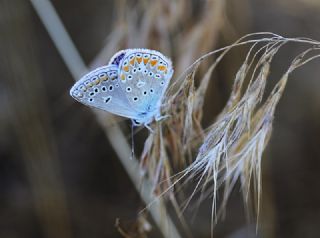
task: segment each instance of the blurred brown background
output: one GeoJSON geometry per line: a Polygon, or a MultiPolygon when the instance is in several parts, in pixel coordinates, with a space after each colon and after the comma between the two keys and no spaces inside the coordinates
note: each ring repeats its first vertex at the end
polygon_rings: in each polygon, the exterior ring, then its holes
{"type": "MultiPolygon", "coordinates": [[[[84,237],[121,237],[114,225],[117,217],[129,228],[134,222],[138,211],[144,206],[104,135],[90,109],[75,102],[69,95],[69,90],[74,81],[47,32],[29,1],[21,0],[0,0],[0,139],[0,238],[84,237]]],[[[260,218],[261,229],[255,235],[255,225],[247,226],[240,193],[235,190],[228,206],[226,219],[218,224],[213,237],[319,237],[320,223],[320,101],[319,60],[310,63],[294,73],[277,110],[273,134],[263,161],[263,185],[262,214],[260,218]]],[[[223,20],[211,27],[216,27],[215,38],[204,51],[194,55],[191,62],[204,53],[230,43],[247,33],[262,31],[269,31],[289,37],[302,36],[320,40],[320,0],[247,0],[243,1],[225,0],[222,9],[223,20]]],[[[52,0],[53,4],[85,62],[89,65],[105,45],[117,17],[115,2],[104,0],[52,0]]],[[[207,110],[212,113],[208,121],[221,110],[228,96],[232,78],[244,55],[234,55],[225,60],[216,73],[218,78],[212,85],[209,98],[213,102],[207,110]]],[[[195,237],[210,237],[210,214],[208,210],[209,203],[201,208],[191,228],[195,237]]],[[[281,51],[272,68],[271,81],[277,79],[286,68],[291,58],[299,52],[294,45],[281,51]]],[[[192,29],[192,24],[201,18],[201,7],[206,1],[195,1],[189,5],[192,18],[178,23],[178,27],[192,29]]],[[[149,237],[162,237],[155,226],[149,237]]],[[[172,55],[174,64],[182,55],[172,55]]],[[[205,30],[211,31],[209,24],[205,30]]],[[[134,6],[137,2],[129,2],[134,6]]],[[[190,213],[186,212],[187,220],[190,213]]]]}

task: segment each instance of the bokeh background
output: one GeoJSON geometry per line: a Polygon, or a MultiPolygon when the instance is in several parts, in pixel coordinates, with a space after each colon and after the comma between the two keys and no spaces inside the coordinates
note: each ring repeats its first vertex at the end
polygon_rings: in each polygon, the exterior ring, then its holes
{"type": "MultiPolygon", "coordinates": [[[[118,217],[124,230],[134,229],[138,213],[144,205],[91,110],[76,102],[68,95],[74,79],[30,1],[24,0],[0,0],[0,181],[0,238],[40,238],[45,237],[82,238],[122,237],[115,227],[115,222],[118,217]]],[[[229,44],[247,33],[262,31],[269,31],[289,37],[302,36],[320,40],[320,0],[267,0],[133,1],[81,0],[51,0],[52,3],[85,63],[89,66],[105,64],[118,47],[141,47],[159,49],[171,57],[178,73],[204,53],[229,44]],[[139,29],[132,27],[132,19],[134,19],[139,29]],[[135,36],[144,34],[148,36],[142,39],[135,36]]],[[[320,221],[320,80],[319,60],[310,63],[297,71],[292,75],[284,95],[277,109],[273,135],[263,159],[263,193],[259,232],[255,233],[255,225],[247,222],[239,189],[235,190],[228,205],[226,219],[217,224],[213,237],[291,237],[319,237],[320,221]]],[[[215,74],[215,79],[210,85],[205,120],[209,122],[222,109],[230,91],[233,76],[244,55],[239,52],[225,59],[215,74]]],[[[207,203],[201,208],[197,217],[190,226],[194,237],[210,237],[210,214],[207,203]]],[[[272,66],[271,84],[283,73],[292,58],[299,52],[297,46],[291,45],[281,52],[272,66]]],[[[150,218],[152,230],[148,237],[162,237],[150,218]]],[[[143,144],[143,133],[138,138],[137,144],[143,144]]],[[[126,129],[126,122],[119,122],[126,129]]]]}

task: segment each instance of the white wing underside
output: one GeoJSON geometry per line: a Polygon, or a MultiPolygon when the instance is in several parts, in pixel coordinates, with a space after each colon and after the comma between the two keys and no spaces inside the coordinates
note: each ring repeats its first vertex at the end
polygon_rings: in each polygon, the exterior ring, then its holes
{"type": "Polygon", "coordinates": [[[97,108],[121,116],[134,119],[140,119],[139,117],[137,118],[138,112],[132,108],[126,97],[120,87],[117,75],[118,67],[110,66],[103,66],[89,73],[84,76],[71,88],[70,93],[76,100],[90,107],[97,108]],[[93,83],[97,76],[100,80],[98,84],[93,83]],[[105,75],[107,76],[107,80],[103,80],[105,75]],[[99,78],[99,74],[102,77],[99,78]],[[112,80],[113,77],[117,77],[115,78],[112,80]]]}
{"type": "Polygon", "coordinates": [[[108,66],[100,67],[90,72],[84,76],[71,88],[70,93],[76,100],[88,106],[100,109],[121,116],[133,119],[140,123],[147,124],[156,116],[160,113],[160,109],[162,98],[167,88],[173,73],[172,65],[170,60],[159,52],[146,49],[128,49],[116,53],[111,59],[108,66]]]}

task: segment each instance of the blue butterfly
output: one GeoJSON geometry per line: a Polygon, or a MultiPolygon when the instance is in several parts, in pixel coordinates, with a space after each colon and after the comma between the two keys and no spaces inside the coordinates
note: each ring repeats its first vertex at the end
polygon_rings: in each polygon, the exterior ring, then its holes
{"type": "Polygon", "coordinates": [[[160,108],[162,104],[163,97],[172,77],[174,71],[171,60],[157,51],[146,49],[127,49],[118,52],[112,57],[108,65],[100,67],[83,76],[79,81],[74,84],[70,91],[70,95],[80,102],[88,106],[104,110],[114,114],[132,119],[134,125],[140,125],[142,124],[146,126],[154,120],[159,120],[161,117],[160,108]]]}

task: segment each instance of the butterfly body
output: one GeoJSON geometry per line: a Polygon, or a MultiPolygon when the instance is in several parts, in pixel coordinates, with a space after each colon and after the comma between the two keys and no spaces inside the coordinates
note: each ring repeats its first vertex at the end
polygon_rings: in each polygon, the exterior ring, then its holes
{"type": "Polygon", "coordinates": [[[118,52],[112,57],[108,65],[100,67],[90,72],[84,76],[71,88],[70,95],[80,102],[91,107],[97,108],[125,117],[132,119],[135,124],[142,124],[147,125],[153,120],[161,117],[160,109],[163,97],[173,74],[172,61],[157,51],[145,49],[126,49],[118,52]]]}

